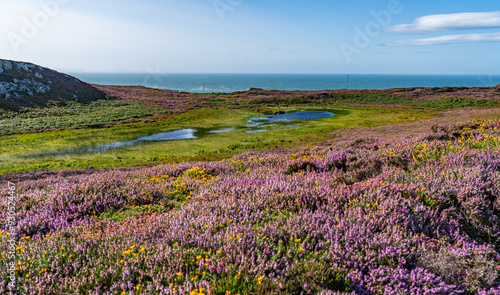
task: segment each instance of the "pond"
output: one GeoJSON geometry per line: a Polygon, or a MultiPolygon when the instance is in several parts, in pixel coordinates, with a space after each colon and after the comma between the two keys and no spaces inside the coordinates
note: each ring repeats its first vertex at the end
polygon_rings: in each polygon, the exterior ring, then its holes
{"type": "MultiPolygon", "coordinates": [[[[237,130],[243,130],[247,133],[257,133],[270,131],[268,129],[264,129],[262,125],[283,122],[320,119],[334,116],[334,113],[323,111],[305,111],[301,112],[297,112],[269,115],[264,115],[260,117],[251,118],[246,122],[250,124],[245,127],[217,129],[211,130],[207,132],[199,132],[195,129],[184,129],[167,132],[158,133],[126,141],[115,142],[84,148],[52,152],[45,155],[58,155],[84,153],[101,153],[113,149],[128,147],[147,142],[160,141],[168,141],[194,139],[199,138],[195,134],[203,136],[213,136],[218,134],[227,133],[237,130]],[[260,127],[258,130],[251,128],[260,127]]],[[[300,128],[299,124],[298,125],[285,126],[288,128],[300,128]]]]}
{"type": "Polygon", "coordinates": [[[300,112],[287,113],[270,115],[265,115],[265,117],[255,117],[248,120],[248,123],[250,123],[249,127],[253,127],[258,126],[269,123],[280,122],[286,122],[302,120],[310,120],[326,118],[334,116],[334,113],[326,111],[304,111],[300,112]]]}
{"type": "Polygon", "coordinates": [[[183,140],[188,139],[194,139],[198,138],[193,134],[198,131],[194,129],[183,129],[169,132],[159,133],[148,136],[146,136],[131,140],[127,141],[117,142],[99,145],[94,147],[90,147],[83,150],[83,152],[104,152],[108,150],[131,146],[138,144],[142,142],[161,141],[183,140]]]}

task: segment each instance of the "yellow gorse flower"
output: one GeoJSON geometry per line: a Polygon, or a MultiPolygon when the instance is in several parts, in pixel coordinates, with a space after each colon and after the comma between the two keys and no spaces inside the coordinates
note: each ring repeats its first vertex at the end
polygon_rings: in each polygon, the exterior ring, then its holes
{"type": "Polygon", "coordinates": [[[263,278],[263,276],[259,276],[261,277],[257,278],[257,279],[259,286],[262,282],[263,278]]]}

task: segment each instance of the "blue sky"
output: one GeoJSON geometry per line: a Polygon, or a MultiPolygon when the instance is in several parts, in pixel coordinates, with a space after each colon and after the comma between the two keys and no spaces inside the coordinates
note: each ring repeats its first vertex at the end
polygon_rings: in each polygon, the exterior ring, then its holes
{"type": "Polygon", "coordinates": [[[500,54],[500,7],[497,0],[479,1],[447,0],[440,1],[418,0],[353,0],[349,1],[259,0],[113,0],[24,0],[8,1],[0,1],[0,58],[27,61],[68,72],[229,73],[317,73],[444,74],[499,74],[500,54]]]}

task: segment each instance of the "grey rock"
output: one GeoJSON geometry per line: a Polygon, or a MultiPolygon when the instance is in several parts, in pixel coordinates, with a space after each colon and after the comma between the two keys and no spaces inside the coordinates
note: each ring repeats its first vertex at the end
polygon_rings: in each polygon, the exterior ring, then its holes
{"type": "MultiPolygon", "coordinates": [[[[17,104],[19,106],[31,106],[35,100],[39,105],[47,105],[48,102],[53,99],[64,101],[75,100],[77,98],[90,101],[100,99],[106,96],[92,85],[83,82],[72,76],[29,63],[14,61],[0,59],[0,98],[5,98],[17,104]]],[[[11,108],[16,107],[16,105],[7,105],[7,108],[11,108]]]]}
{"type": "Polygon", "coordinates": [[[7,90],[3,84],[4,83],[0,83],[0,95],[5,95],[7,94],[7,90]]]}
{"type": "Polygon", "coordinates": [[[9,61],[4,60],[0,60],[0,67],[4,69],[5,70],[11,70],[12,68],[12,63],[9,61]]]}
{"type": "Polygon", "coordinates": [[[30,68],[28,64],[17,62],[16,64],[15,62],[17,69],[28,71],[30,70],[30,68]]]}

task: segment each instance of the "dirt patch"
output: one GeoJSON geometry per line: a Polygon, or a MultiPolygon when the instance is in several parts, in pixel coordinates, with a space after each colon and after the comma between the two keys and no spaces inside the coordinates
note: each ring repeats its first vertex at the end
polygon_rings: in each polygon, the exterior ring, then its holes
{"type": "Polygon", "coordinates": [[[411,136],[432,132],[431,127],[437,124],[455,123],[466,122],[474,119],[479,120],[500,119],[500,108],[489,108],[487,109],[471,109],[447,111],[439,114],[439,117],[417,121],[416,122],[400,123],[375,127],[356,127],[343,129],[335,131],[329,134],[337,140],[347,140],[356,139],[364,137],[376,137],[384,139],[400,139],[411,136]]]}

